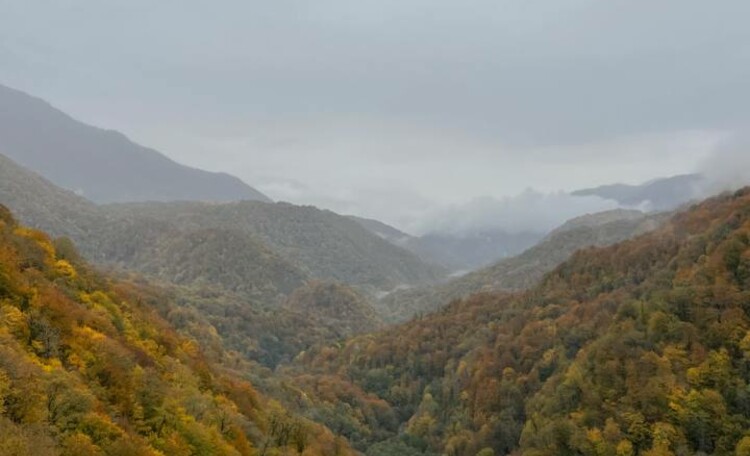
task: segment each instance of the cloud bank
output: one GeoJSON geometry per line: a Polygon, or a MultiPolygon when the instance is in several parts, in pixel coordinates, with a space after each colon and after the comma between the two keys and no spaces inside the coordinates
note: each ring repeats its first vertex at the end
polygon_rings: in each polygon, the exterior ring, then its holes
{"type": "Polygon", "coordinates": [[[705,177],[701,190],[701,196],[709,196],[723,191],[734,190],[744,186],[750,185],[750,134],[746,132],[730,136],[718,145],[708,158],[702,161],[697,171],[705,177]]]}
{"type": "Polygon", "coordinates": [[[543,233],[550,231],[570,219],[581,215],[613,209],[618,207],[616,203],[596,197],[574,197],[564,192],[544,193],[529,189],[514,197],[507,197],[499,199],[487,197],[474,199],[466,204],[451,206],[428,215],[416,228],[420,233],[435,232],[448,233],[458,235],[490,230],[501,230],[513,233],[528,231],[543,233]]]}

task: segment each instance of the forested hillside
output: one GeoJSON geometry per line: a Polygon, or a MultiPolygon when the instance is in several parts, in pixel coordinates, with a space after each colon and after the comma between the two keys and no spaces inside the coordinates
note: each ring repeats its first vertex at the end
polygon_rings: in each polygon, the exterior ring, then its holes
{"type": "MultiPolygon", "coordinates": [[[[207,360],[199,343],[176,333],[146,302],[154,298],[153,291],[102,276],[84,263],[68,240],[53,241],[43,233],[18,225],[8,210],[0,206],[0,454],[17,456],[70,455],[311,455],[352,454],[345,442],[320,426],[292,415],[278,404],[257,393],[250,384],[207,360]]],[[[161,307],[175,306],[162,296],[161,307]]]]}
{"type": "Polygon", "coordinates": [[[445,274],[441,268],[427,264],[414,255],[378,237],[346,217],[311,207],[253,202],[218,204],[196,203],[161,203],[99,206],[53,184],[0,155],[0,199],[28,224],[57,236],[70,236],[87,258],[98,263],[114,265],[154,276],[162,280],[184,285],[210,284],[253,299],[270,302],[300,286],[308,279],[333,280],[360,287],[373,293],[391,290],[399,286],[430,283],[445,274]]]}
{"type": "Polygon", "coordinates": [[[527,289],[535,285],[548,273],[578,250],[586,247],[610,245],[657,228],[668,217],[663,214],[645,214],[638,211],[619,211],[615,210],[578,217],[567,222],[552,232],[538,244],[519,255],[437,285],[400,290],[385,296],[376,303],[378,310],[390,321],[401,322],[409,319],[415,315],[433,312],[445,306],[454,300],[479,292],[518,291],[527,289]]]}
{"type": "MultiPolygon", "coordinates": [[[[300,353],[314,346],[335,343],[349,336],[372,331],[383,325],[367,301],[356,291],[342,284],[312,281],[298,289],[277,306],[268,306],[256,301],[249,301],[246,297],[212,287],[190,287],[161,284],[157,286],[163,295],[169,296],[178,304],[178,308],[162,308],[160,301],[152,300],[151,305],[158,309],[174,327],[202,342],[205,347],[223,346],[229,358],[258,367],[274,368],[282,363],[290,361],[300,353]]],[[[138,282],[144,280],[136,275],[131,281],[138,282]]]]}
{"type": "Polygon", "coordinates": [[[283,297],[302,285],[310,277],[308,273],[271,249],[250,233],[238,230],[214,228],[210,229],[182,230],[175,225],[148,219],[118,219],[104,227],[93,239],[98,239],[96,250],[86,250],[90,257],[104,264],[116,265],[145,274],[165,282],[196,287],[218,288],[267,305],[276,305],[283,297]]]}
{"type": "Polygon", "coordinates": [[[377,315],[375,311],[363,297],[354,290],[341,284],[316,281],[310,281],[306,286],[298,288],[288,298],[284,305],[288,309],[299,312],[305,315],[312,315],[343,337],[371,332],[384,324],[377,315]]]}
{"type": "Polygon", "coordinates": [[[678,215],[657,231],[610,247],[585,249],[547,275],[533,290],[514,294],[477,294],[434,314],[374,335],[356,337],[343,345],[312,351],[299,359],[297,367],[290,372],[309,399],[306,412],[346,435],[371,456],[435,453],[461,456],[519,454],[530,455],[747,455],[750,445],[750,189],[715,198],[678,215]]]}
{"type": "Polygon", "coordinates": [[[442,276],[443,270],[425,263],[415,255],[389,243],[360,226],[357,222],[329,211],[307,206],[296,206],[284,203],[268,204],[257,202],[241,202],[224,204],[186,203],[141,203],[110,205],[102,207],[109,216],[122,221],[163,223],[183,232],[211,229],[223,229],[250,233],[280,255],[286,258],[315,278],[325,280],[331,279],[376,290],[388,290],[406,284],[429,283],[442,276]]]}
{"type": "Polygon", "coordinates": [[[0,149],[0,203],[12,209],[17,218],[24,221],[27,225],[44,229],[54,236],[65,236],[77,238],[85,238],[96,233],[105,223],[104,217],[96,205],[72,192],[60,188],[38,175],[20,166],[2,154],[0,149]]]}
{"type": "Polygon", "coordinates": [[[162,218],[146,204],[142,213],[132,208],[122,215],[122,207],[101,207],[56,186],[0,155],[0,200],[18,212],[19,218],[38,228],[49,229],[54,236],[68,236],[74,240],[85,257],[120,274],[135,273],[134,282],[143,282],[143,275],[181,306],[176,310],[165,310],[164,316],[176,327],[212,346],[218,341],[240,358],[272,368],[314,345],[334,342],[344,337],[373,329],[381,323],[374,315],[367,296],[350,288],[345,281],[350,280],[365,290],[376,289],[376,283],[391,288],[403,280],[419,280],[431,277],[437,271],[410,254],[376,237],[344,217],[310,208],[259,203],[233,205],[167,204],[157,207],[185,215],[162,218]],[[194,223],[186,223],[196,206],[199,210],[194,223]],[[218,327],[218,333],[206,332],[205,327],[218,327]],[[330,275],[346,279],[335,282],[330,275]],[[209,208],[216,212],[202,213],[209,208]],[[319,292],[309,293],[312,287],[319,292]]]}

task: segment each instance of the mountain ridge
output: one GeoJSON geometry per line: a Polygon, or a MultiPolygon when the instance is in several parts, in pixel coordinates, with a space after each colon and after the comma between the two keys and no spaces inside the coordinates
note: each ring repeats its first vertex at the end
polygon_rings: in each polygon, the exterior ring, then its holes
{"type": "MultiPolygon", "coordinates": [[[[299,277],[298,284],[308,278],[331,279],[367,288],[372,292],[392,289],[401,285],[432,282],[445,274],[439,267],[428,265],[414,255],[372,234],[352,220],[329,211],[286,203],[267,203],[256,201],[225,203],[192,202],[128,203],[96,205],[73,193],[59,188],[37,174],[24,168],[7,158],[0,157],[0,200],[5,201],[24,221],[58,236],[69,236],[78,243],[81,250],[89,259],[136,269],[143,267],[168,270],[169,264],[158,266],[148,257],[171,251],[165,247],[176,243],[175,237],[192,236],[194,231],[210,232],[217,246],[233,238],[249,245],[264,244],[264,248],[256,250],[258,259],[273,257],[259,252],[269,250],[291,264],[287,271],[299,277]]],[[[194,259],[204,262],[208,269],[222,266],[217,250],[194,259]]],[[[233,279],[233,283],[224,283],[233,287],[241,283],[233,279]]]]}
{"type": "Polygon", "coordinates": [[[664,178],[658,178],[639,185],[619,184],[614,184],[575,191],[570,194],[574,196],[596,196],[615,201],[627,207],[638,207],[646,205],[647,209],[659,211],[672,210],[684,204],[694,200],[700,196],[699,187],[704,180],[703,176],[699,174],[685,174],[664,178]]]}
{"type": "Polygon", "coordinates": [[[635,235],[644,233],[657,228],[668,216],[663,214],[646,214],[638,211],[626,210],[614,210],[580,216],[566,222],[549,234],[537,244],[516,256],[501,260],[493,265],[470,272],[462,276],[431,286],[396,291],[380,299],[375,305],[387,320],[396,322],[405,320],[417,315],[436,311],[454,300],[463,298],[475,293],[504,291],[509,292],[519,291],[534,286],[547,273],[569,258],[577,250],[595,246],[604,246],[625,240],[635,235]]]}
{"type": "Polygon", "coordinates": [[[161,200],[193,200],[226,201],[247,199],[271,202],[269,198],[235,177],[225,173],[213,173],[182,165],[155,150],[136,144],[121,133],[87,125],[77,120],[43,100],[0,84],[0,151],[18,163],[44,176],[59,186],[81,194],[96,202],[113,202],[161,200]]]}
{"type": "Polygon", "coordinates": [[[222,204],[191,202],[167,203],[134,203],[107,205],[103,208],[111,217],[129,219],[146,218],[163,223],[169,221],[184,230],[215,228],[228,228],[249,232],[294,263],[303,266],[314,279],[331,279],[352,285],[358,285],[386,291],[407,283],[429,283],[439,278],[443,273],[440,268],[426,264],[415,255],[384,240],[361,227],[359,223],[330,211],[308,206],[297,206],[287,203],[270,204],[248,201],[222,204]]]}

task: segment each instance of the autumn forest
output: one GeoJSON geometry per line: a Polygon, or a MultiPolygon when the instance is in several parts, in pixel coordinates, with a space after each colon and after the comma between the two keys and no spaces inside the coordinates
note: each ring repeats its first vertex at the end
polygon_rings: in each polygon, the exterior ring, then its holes
{"type": "Polygon", "coordinates": [[[701,1],[482,0],[168,1],[0,1],[0,456],[750,456],[750,4],[747,0],[701,1]]]}

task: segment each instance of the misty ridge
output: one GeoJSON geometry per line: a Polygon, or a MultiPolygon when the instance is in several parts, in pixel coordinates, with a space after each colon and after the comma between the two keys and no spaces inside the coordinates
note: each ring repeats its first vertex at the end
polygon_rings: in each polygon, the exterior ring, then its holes
{"type": "MultiPolygon", "coordinates": [[[[576,217],[620,208],[637,210],[647,213],[672,210],[682,205],[741,185],[748,180],[746,142],[739,134],[722,140],[710,155],[700,163],[694,173],[661,178],[635,185],[614,183],[600,187],[570,191],[542,192],[529,187],[520,194],[502,197],[479,196],[462,203],[442,204],[427,200],[415,202],[421,209],[410,212],[403,225],[390,226],[376,221],[380,226],[364,223],[363,227],[429,263],[445,268],[452,274],[464,273],[519,254],[536,244],[555,228],[576,217]]],[[[159,152],[136,144],[122,134],[93,127],[76,120],[41,100],[9,88],[1,87],[0,98],[6,108],[0,115],[0,149],[17,162],[34,170],[58,184],[98,203],[137,201],[201,200],[215,202],[253,199],[267,202],[271,200],[236,177],[187,167],[171,160],[159,152]],[[41,127],[45,135],[37,134],[41,127]]],[[[377,206],[387,212],[396,213],[415,204],[394,188],[386,199],[380,190],[359,197],[371,198],[365,206],[352,205],[350,215],[370,217],[368,209],[377,206]]],[[[294,189],[298,197],[314,190],[300,184],[294,189]]]]}
{"type": "Polygon", "coordinates": [[[529,188],[517,195],[502,198],[478,197],[464,203],[439,208],[425,214],[411,229],[420,234],[418,242],[410,241],[401,245],[412,245],[412,250],[425,258],[442,264],[455,271],[465,272],[519,254],[543,238],[551,231],[565,222],[576,217],[618,209],[633,209],[647,214],[674,210],[684,205],[696,202],[718,193],[735,190],[750,182],[750,143],[744,135],[733,135],[719,143],[706,159],[702,161],[692,174],[660,178],[638,184],[617,183],[597,188],[545,193],[529,188]],[[420,247],[420,245],[440,244],[440,247],[420,247]]]}

